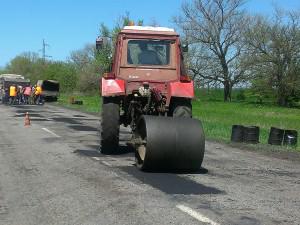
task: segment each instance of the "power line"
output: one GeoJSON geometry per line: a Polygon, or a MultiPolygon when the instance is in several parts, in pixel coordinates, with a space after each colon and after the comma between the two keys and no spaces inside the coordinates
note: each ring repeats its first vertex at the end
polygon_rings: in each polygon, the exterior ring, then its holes
{"type": "Polygon", "coordinates": [[[46,58],[50,58],[53,56],[47,55],[46,54],[46,48],[51,46],[49,44],[45,42],[45,39],[43,39],[42,46],[42,50],[41,48],[43,61],[44,63],[46,60],[46,58]]]}

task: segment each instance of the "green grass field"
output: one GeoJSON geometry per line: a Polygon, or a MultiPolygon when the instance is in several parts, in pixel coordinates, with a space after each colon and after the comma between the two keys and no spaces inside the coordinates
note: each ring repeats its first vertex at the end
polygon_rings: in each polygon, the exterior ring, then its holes
{"type": "Polygon", "coordinates": [[[101,100],[100,96],[96,94],[92,96],[85,95],[79,94],[74,95],[68,94],[61,94],[56,104],[61,105],[62,105],[69,108],[81,110],[87,112],[95,113],[99,113],[100,111],[101,104],[101,100]],[[79,105],[73,104],[70,103],[70,98],[73,97],[74,97],[75,100],[79,100],[83,101],[83,105],[79,105]]]}
{"type": "MultiPolygon", "coordinates": [[[[197,91],[197,97],[193,102],[193,115],[202,121],[206,136],[211,139],[218,140],[222,140],[228,142],[230,141],[231,132],[231,128],[233,124],[242,125],[252,125],[260,127],[260,142],[263,144],[267,144],[270,127],[275,127],[285,129],[292,129],[300,132],[300,109],[279,107],[273,104],[269,101],[264,104],[259,104],[255,103],[255,98],[252,96],[248,97],[243,101],[239,102],[235,100],[237,95],[237,91],[233,93],[233,101],[225,104],[222,100],[223,96],[221,89],[216,91],[212,91],[208,94],[204,91],[197,91]]],[[[300,143],[296,149],[300,152],[300,143]]],[[[298,134],[298,144],[300,140],[299,135],[298,134]]]]}
{"type": "MultiPolygon", "coordinates": [[[[260,141],[263,145],[267,143],[270,127],[272,126],[285,129],[294,129],[300,132],[300,109],[279,107],[269,103],[265,104],[256,104],[253,99],[240,102],[235,101],[228,103],[224,103],[222,100],[222,92],[218,91],[213,91],[208,94],[203,91],[197,91],[197,96],[193,101],[193,116],[201,120],[204,128],[206,137],[210,139],[228,142],[230,141],[231,129],[232,125],[236,124],[247,125],[254,125],[260,127],[260,141]]],[[[101,105],[100,98],[98,95],[92,96],[74,95],[75,99],[83,101],[83,106],[69,104],[70,95],[61,95],[58,103],[68,107],[95,113],[99,113],[101,105]]],[[[298,145],[297,150],[300,151],[300,139],[298,134],[298,145]]],[[[286,149],[284,146],[282,149],[286,149]]]]}

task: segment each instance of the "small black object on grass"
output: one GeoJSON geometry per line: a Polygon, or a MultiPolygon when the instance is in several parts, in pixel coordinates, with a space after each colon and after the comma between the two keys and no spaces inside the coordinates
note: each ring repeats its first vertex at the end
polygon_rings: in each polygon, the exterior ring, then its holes
{"type": "Polygon", "coordinates": [[[73,100],[75,101],[71,104],[83,105],[83,101],[81,100],[73,100]]]}
{"type": "Polygon", "coordinates": [[[248,126],[238,125],[234,125],[232,126],[231,141],[234,142],[243,142],[252,144],[256,144],[259,143],[259,127],[257,126],[248,126]]]}
{"type": "Polygon", "coordinates": [[[271,127],[268,140],[268,144],[275,145],[281,145],[283,140],[284,132],[284,130],[279,128],[273,127],[271,127]]]}
{"type": "Polygon", "coordinates": [[[297,146],[297,142],[298,134],[296,130],[285,130],[284,135],[284,137],[283,144],[289,146],[297,146]]]}
{"type": "Polygon", "coordinates": [[[233,142],[243,142],[243,138],[244,126],[240,125],[232,125],[231,140],[233,142]]]}
{"type": "Polygon", "coordinates": [[[248,127],[244,127],[244,136],[243,138],[244,142],[252,144],[256,144],[259,143],[259,131],[260,131],[258,126],[246,126],[248,127]]]}

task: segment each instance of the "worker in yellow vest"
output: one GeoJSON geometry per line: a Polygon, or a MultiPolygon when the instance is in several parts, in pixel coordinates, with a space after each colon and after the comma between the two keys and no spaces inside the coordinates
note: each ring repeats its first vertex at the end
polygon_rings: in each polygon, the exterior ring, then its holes
{"type": "Polygon", "coordinates": [[[9,100],[10,104],[15,104],[17,95],[17,90],[16,86],[12,85],[11,84],[9,91],[9,100]]]}
{"type": "Polygon", "coordinates": [[[41,104],[42,102],[42,88],[39,86],[38,85],[35,89],[36,103],[37,104],[41,104]]]}

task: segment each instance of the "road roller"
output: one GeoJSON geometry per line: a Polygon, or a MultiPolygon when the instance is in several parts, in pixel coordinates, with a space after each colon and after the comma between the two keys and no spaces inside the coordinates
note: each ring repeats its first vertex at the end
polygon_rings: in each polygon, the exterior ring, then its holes
{"type": "MultiPolygon", "coordinates": [[[[117,34],[112,62],[109,72],[103,74],[100,81],[100,91],[102,98],[102,110],[100,140],[100,151],[104,154],[116,154],[120,151],[119,142],[120,125],[130,126],[133,135],[127,143],[134,147],[136,166],[143,171],[162,170],[173,170],[194,171],[200,169],[203,160],[205,148],[205,139],[201,121],[192,118],[192,106],[191,101],[194,97],[194,84],[187,74],[184,64],[183,52],[187,50],[186,46],[181,46],[179,35],[172,28],[140,26],[126,26],[117,34]]],[[[101,50],[107,41],[102,37],[98,37],[96,41],[96,49],[101,50]]]]}

